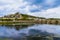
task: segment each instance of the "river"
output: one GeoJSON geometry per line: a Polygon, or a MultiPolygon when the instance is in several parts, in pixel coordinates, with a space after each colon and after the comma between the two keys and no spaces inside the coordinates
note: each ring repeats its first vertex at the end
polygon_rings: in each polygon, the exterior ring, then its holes
{"type": "MultiPolygon", "coordinates": [[[[54,37],[58,37],[58,40],[60,40],[59,37],[60,39],[60,25],[56,25],[44,24],[36,24],[34,25],[0,25],[0,38],[1,40],[5,39],[18,40],[23,40],[23,38],[28,37],[38,37],[39,35],[42,36],[48,36],[52,35],[54,37]]],[[[27,40],[27,39],[26,38],[26,40],[27,40]]],[[[56,40],[56,39],[55,38],[55,40],[56,40]]]]}

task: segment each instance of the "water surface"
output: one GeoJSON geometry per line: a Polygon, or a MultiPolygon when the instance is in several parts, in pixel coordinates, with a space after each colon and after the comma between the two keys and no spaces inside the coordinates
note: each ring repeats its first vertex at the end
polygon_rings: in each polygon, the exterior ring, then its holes
{"type": "Polygon", "coordinates": [[[44,35],[47,36],[52,34],[53,36],[60,37],[60,25],[54,25],[42,24],[37,24],[33,25],[17,25],[19,26],[13,25],[0,25],[0,38],[15,38],[13,39],[18,38],[23,38],[29,36],[33,36],[42,35],[40,36],[44,35]]]}

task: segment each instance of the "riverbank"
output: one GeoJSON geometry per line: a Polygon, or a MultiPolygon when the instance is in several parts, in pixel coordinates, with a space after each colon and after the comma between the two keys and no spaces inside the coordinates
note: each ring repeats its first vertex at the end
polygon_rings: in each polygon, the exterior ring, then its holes
{"type": "Polygon", "coordinates": [[[60,23],[60,22],[58,22],[54,20],[55,21],[49,20],[40,20],[42,21],[38,20],[36,21],[0,21],[0,25],[22,25],[20,24],[25,25],[37,24],[50,24],[59,25],[60,23]]]}
{"type": "Polygon", "coordinates": [[[5,20],[0,21],[0,26],[1,24],[4,25],[15,25],[26,24],[24,25],[29,24],[52,24],[57,25],[55,24],[60,25],[60,20],[56,20],[52,19],[54,20],[48,19],[41,19],[35,20],[37,19],[34,20],[30,19],[32,20],[27,20],[29,19],[25,20],[19,19],[21,20],[11,20],[13,21],[9,20],[11,21],[7,20],[9,21],[5,20]]]}
{"type": "Polygon", "coordinates": [[[28,22],[24,21],[26,22],[20,21],[0,21],[0,25],[32,25],[36,23],[33,22],[28,22]]]}

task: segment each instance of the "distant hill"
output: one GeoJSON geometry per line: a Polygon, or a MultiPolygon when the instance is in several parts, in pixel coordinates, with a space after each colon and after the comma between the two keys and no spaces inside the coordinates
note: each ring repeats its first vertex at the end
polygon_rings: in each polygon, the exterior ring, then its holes
{"type": "Polygon", "coordinates": [[[46,19],[42,17],[31,16],[31,15],[24,14],[17,12],[18,13],[7,15],[3,16],[3,18],[14,18],[25,19],[30,19],[41,18],[46,19]]]}

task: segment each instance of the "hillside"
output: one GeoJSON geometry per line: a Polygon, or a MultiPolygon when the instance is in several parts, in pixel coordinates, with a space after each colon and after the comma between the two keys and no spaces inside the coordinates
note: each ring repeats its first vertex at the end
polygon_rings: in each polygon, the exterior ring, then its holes
{"type": "Polygon", "coordinates": [[[10,24],[11,22],[11,24],[16,22],[19,23],[24,23],[22,22],[27,23],[25,22],[30,23],[34,23],[47,24],[60,24],[60,19],[53,18],[49,18],[47,19],[43,17],[38,17],[25,14],[22,14],[18,12],[17,13],[8,15],[6,15],[2,17],[0,17],[0,23],[3,24],[10,24]]]}
{"type": "MultiPolygon", "coordinates": [[[[44,17],[39,17],[38,17],[25,14],[24,14],[17,12],[18,13],[7,15],[3,16],[3,18],[15,18],[19,19],[17,18],[22,19],[34,19],[38,18],[39,19],[44,17]]],[[[44,19],[45,19],[46,18],[44,18],[44,19]]]]}

